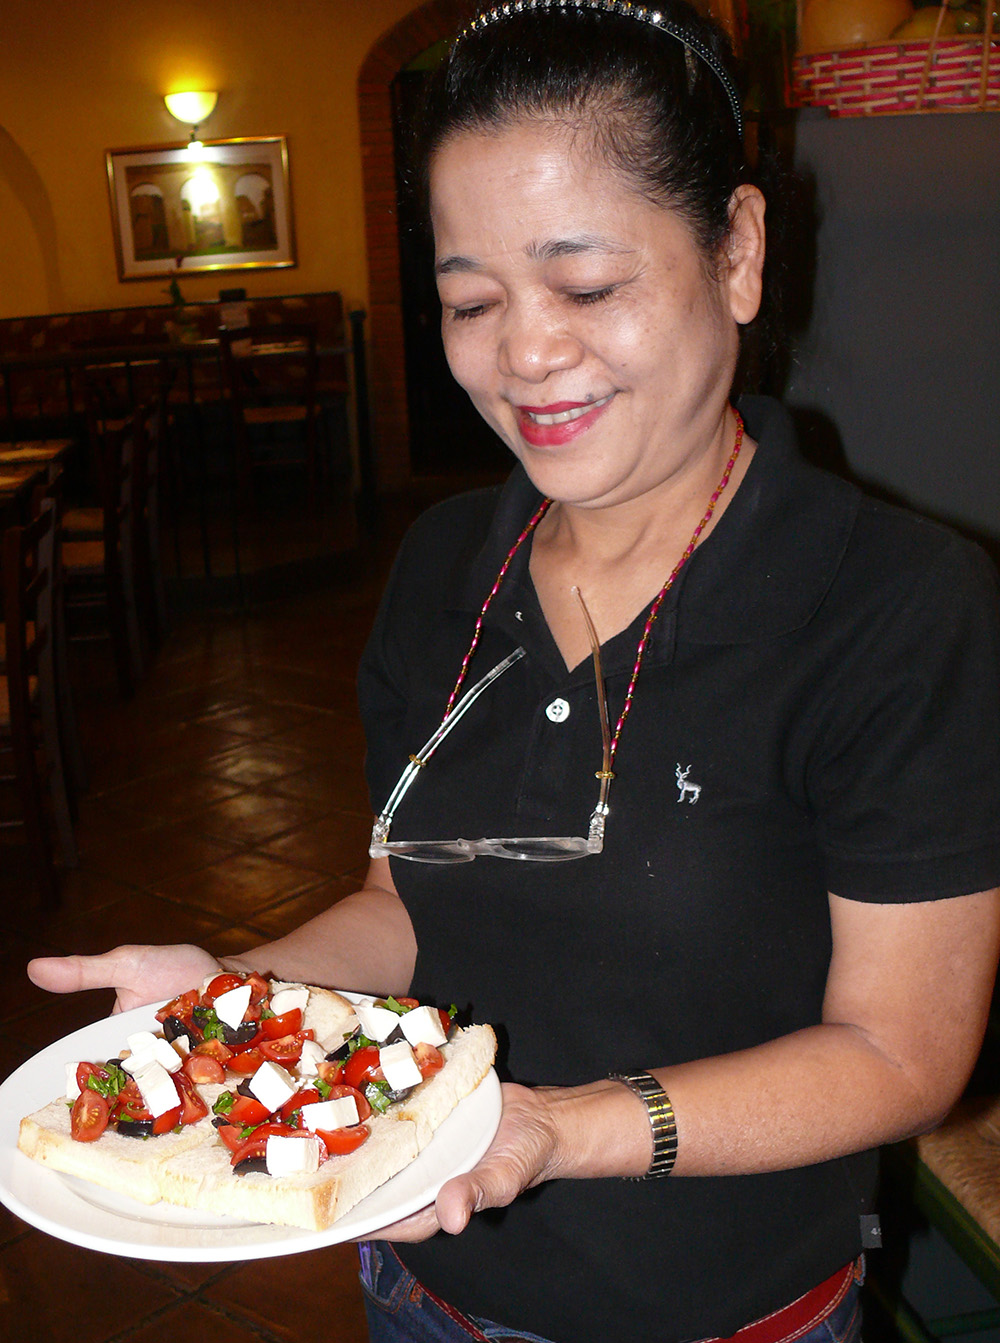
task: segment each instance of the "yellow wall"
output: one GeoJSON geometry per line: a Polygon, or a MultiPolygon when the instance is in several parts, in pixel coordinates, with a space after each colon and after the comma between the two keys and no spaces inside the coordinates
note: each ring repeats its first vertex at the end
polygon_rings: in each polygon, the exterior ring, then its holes
{"type": "Polygon", "coordinates": [[[182,290],[190,300],[213,298],[224,285],[244,285],[251,295],[340,289],[350,307],[366,302],[363,206],[356,87],[359,67],[379,36],[419,4],[416,0],[127,0],[20,0],[5,7],[0,42],[0,317],[163,302],[166,279],[120,282],[117,277],[104,162],[105,149],[165,143],[185,138],[185,130],[165,111],[162,94],[187,87],[219,89],[219,103],[201,133],[207,138],[287,134],[299,265],[289,270],[208,273],[183,277],[182,290]]]}

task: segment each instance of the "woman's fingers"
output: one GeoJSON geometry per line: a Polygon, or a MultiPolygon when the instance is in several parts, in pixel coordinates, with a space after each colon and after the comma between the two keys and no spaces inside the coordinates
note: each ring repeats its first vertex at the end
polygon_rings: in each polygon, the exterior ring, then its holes
{"type": "Polygon", "coordinates": [[[170,946],[124,945],[99,955],[37,958],[28,963],[27,972],[30,979],[40,987],[52,992],[67,993],[89,989],[112,988],[117,992],[116,1010],[127,1010],[148,1003],[172,997],[198,985],[205,976],[220,967],[217,959],[199,947],[186,944],[170,946]]]}

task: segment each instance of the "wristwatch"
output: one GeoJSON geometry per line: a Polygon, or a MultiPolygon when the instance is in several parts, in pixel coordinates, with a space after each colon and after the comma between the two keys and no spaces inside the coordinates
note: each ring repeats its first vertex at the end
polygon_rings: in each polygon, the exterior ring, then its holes
{"type": "Polygon", "coordinates": [[[610,1080],[619,1081],[632,1090],[645,1106],[653,1137],[653,1155],[649,1168],[643,1176],[627,1178],[646,1179],[663,1177],[670,1174],[675,1164],[678,1144],[677,1126],[673,1107],[666,1093],[654,1076],[647,1072],[631,1074],[609,1074],[610,1080]]]}

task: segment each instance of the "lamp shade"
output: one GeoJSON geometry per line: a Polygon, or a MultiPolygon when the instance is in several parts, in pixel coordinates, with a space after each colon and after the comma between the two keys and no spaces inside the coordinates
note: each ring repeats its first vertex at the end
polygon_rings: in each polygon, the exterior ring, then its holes
{"type": "Polygon", "coordinates": [[[198,125],[210,115],[216,104],[219,93],[212,91],[184,91],[165,95],[164,101],[170,114],[179,121],[187,125],[198,125]]]}

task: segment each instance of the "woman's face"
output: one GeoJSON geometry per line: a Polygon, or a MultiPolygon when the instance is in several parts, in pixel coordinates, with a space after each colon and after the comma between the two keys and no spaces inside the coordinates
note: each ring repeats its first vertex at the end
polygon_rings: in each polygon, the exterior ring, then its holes
{"type": "MultiPolygon", "coordinates": [[[[542,492],[562,502],[600,508],[643,495],[718,449],[738,345],[737,322],[751,320],[759,298],[760,263],[748,297],[744,261],[720,266],[720,279],[712,278],[687,224],[675,213],[643,199],[589,147],[589,138],[557,122],[526,121],[499,132],[457,134],[445,142],[431,164],[431,204],[445,349],[452,372],[487,421],[507,443],[542,492]]],[[[750,201],[762,222],[762,202],[750,201]]]]}

